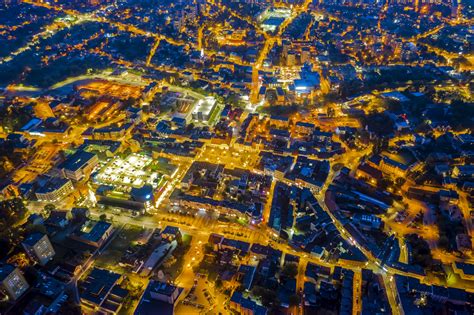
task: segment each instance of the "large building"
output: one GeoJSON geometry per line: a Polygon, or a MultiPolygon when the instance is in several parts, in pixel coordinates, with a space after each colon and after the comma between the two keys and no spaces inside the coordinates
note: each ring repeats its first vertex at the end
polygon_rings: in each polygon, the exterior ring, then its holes
{"type": "Polygon", "coordinates": [[[74,232],[70,237],[76,240],[95,247],[101,247],[108,238],[109,238],[113,231],[113,225],[110,223],[102,221],[98,221],[88,220],[74,232]]]}
{"type": "Polygon", "coordinates": [[[206,98],[198,101],[195,105],[193,110],[191,114],[193,120],[203,122],[209,122],[209,121],[214,115],[216,111],[220,107],[218,107],[216,99],[213,97],[206,97],[206,98]]]}
{"type": "Polygon", "coordinates": [[[54,257],[55,253],[54,249],[47,235],[39,232],[36,232],[29,235],[22,243],[22,245],[29,257],[33,260],[42,265],[46,264],[54,257]]]}
{"type": "Polygon", "coordinates": [[[71,180],[63,178],[53,178],[44,185],[45,186],[40,187],[35,193],[37,200],[41,201],[53,203],[61,200],[68,196],[68,195],[74,191],[74,188],[72,184],[71,180]]]}
{"type": "Polygon", "coordinates": [[[114,314],[118,314],[128,294],[127,290],[120,287],[120,285],[124,277],[119,274],[103,269],[94,268],[87,277],[80,285],[81,289],[81,305],[89,311],[95,314],[105,314],[109,315],[114,314]]]}
{"type": "Polygon", "coordinates": [[[241,314],[256,315],[264,315],[268,314],[268,310],[263,306],[258,304],[254,301],[249,298],[244,298],[241,292],[235,291],[232,296],[230,300],[230,308],[241,314]]]}
{"type": "Polygon", "coordinates": [[[157,314],[155,310],[160,310],[159,315],[170,315],[174,314],[174,308],[178,301],[182,293],[183,289],[166,283],[152,280],[148,285],[135,311],[134,315],[148,315],[157,314]]]}
{"type": "Polygon", "coordinates": [[[461,279],[470,281],[474,280],[474,265],[472,264],[460,262],[455,262],[452,264],[453,272],[456,273],[461,279]]]}
{"type": "Polygon", "coordinates": [[[28,283],[19,269],[9,264],[5,264],[0,266],[0,290],[4,292],[11,300],[16,300],[24,294],[29,287],[28,283]]]}
{"type": "Polygon", "coordinates": [[[179,296],[180,292],[179,288],[162,282],[155,282],[150,292],[150,296],[154,299],[165,302],[173,305],[179,296]]]}
{"type": "Polygon", "coordinates": [[[98,158],[96,154],[84,151],[78,151],[70,156],[63,162],[57,167],[59,171],[65,177],[74,181],[79,181],[88,178],[94,168],[99,162],[98,158]]]}

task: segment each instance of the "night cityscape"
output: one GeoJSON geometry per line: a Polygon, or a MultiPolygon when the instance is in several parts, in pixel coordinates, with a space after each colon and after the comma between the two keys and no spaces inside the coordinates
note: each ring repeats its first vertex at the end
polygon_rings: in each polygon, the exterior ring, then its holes
{"type": "Polygon", "coordinates": [[[474,314],[474,0],[0,0],[0,315],[123,315],[339,315],[470,315],[474,314]]]}

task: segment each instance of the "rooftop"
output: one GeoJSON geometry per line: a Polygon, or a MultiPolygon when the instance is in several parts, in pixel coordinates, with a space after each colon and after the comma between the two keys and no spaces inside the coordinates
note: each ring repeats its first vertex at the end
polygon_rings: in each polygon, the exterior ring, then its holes
{"type": "Polygon", "coordinates": [[[94,268],[82,284],[83,291],[80,298],[86,300],[94,304],[99,305],[103,303],[109,294],[112,289],[117,283],[122,276],[119,274],[103,269],[94,268]]]}
{"type": "Polygon", "coordinates": [[[83,224],[82,226],[79,233],[79,237],[88,241],[94,242],[98,242],[103,236],[107,230],[111,227],[112,224],[108,222],[102,221],[94,221],[90,220],[83,224]]]}
{"type": "Polygon", "coordinates": [[[88,162],[96,156],[94,153],[87,152],[85,151],[80,150],[75,152],[75,153],[71,155],[63,162],[58,166],[59,169],[63,169],[71,171],[76,171],[80,169],[85,166],[88,162]]]}
{"type": "Polygon", "coordinates": [[[183,292],[183,288],[176,287],[166,283],[157,282],[152,280],[148,285],[135,311],[134,315],[153,315],[157,314],[158,309],[160,315],[170,315],[174,314],[174,305],[169,303],[152,298],[151,293],[157,289],[160,294],[168,295],[165,293],[173,292],[178,288],[178,296],[183,292]]]}
{"type": "Polygon", "coordinates": [[[0,282],[4,280],[7,277],[14,271],[16,267],[12,265],[8,264],[5,264],[0,266],[0,282]]]}
{"type": "Polygon", "coordinates": [[[69,182],[70,182],[70,180],[65,178],[52,178],[52,179],[48,181],[45,185],[39,188],[36,192],[40,194],[46,194],[57,190],[61,188],[69,182]]]}
{"type": "Polygon", "coordinates": [[[29,234],[27,238],[25,238],[25,240],[21,243],[31,246],[33,246],[46,235],[40,232],[35,232],[30,234],[29,234]]]}

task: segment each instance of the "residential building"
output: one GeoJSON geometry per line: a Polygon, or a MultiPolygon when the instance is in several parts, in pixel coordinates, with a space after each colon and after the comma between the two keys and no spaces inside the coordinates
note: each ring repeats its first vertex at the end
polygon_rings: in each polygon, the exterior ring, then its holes
{"type": "Polygon", "coordinates": [[[45,186],[40,187],[35,193],[37,200],[45,202],[54,203],[64,199],[75,190],[72,184],[71,180],[64,178],[53,178],[44,185],[45,186]]]}
{"type": "Polygon", "coordinates": [[[101,247],[104,243],[110,236],[114,230],[112,224],[108,222],[102,221],[98,221],[88,220],[74,232],[70,237],[78,241],[91,245],[95,247],[101,247]]]}
{"type": "Polygon", "coordinates": [[[85,179],[89,177],[92,171],[99,161],[98,157],[96,154],[84,151],[78,151],[69,157],[57,167],[61,174],[67,178],[75,181],[79,181],[85,179]]]}
{"type": "Polygon", "coordinates": [[[23,247],[30,258],[35,261],[42,265],[46,264],[54,257],[55,253],[54,249],[47,235],[39,232],[36,232],[29,235],[22,243],[23,247]]]}
{"type": "Polygon", "coordinates": [[[12,265],[7,264],[0,266],[0,290],[7,294],[10,299],[16,300],[22,296],[26,292],[29,287],[29,285],[20,270],[12,265]]]}
{"type": "Polygon", "coordinates": [[[268,310],[263,306],[258,304],[254,301],[249,298],[244,298],[241,292],[235,291],[232,295],[230,302],[230,308],[242,314],[247,315],[264,315],[268,314],[268,310]]]}
{"type": "Polygon", "coordinates": [[[173,285],[166,283],[153,280],[149,282],[149,283],[143,295],[142,296],[134,314],[137,315],[152,315],[157,314],[158,309],[160,315],[170,315],[174,314],[174,309],[180,298],[184,288],[177,287],[173,285]]]}
{"type": "Polygon", "coordinates": [[[80,284],[82,291],[80,298],[81,300],[81,305],[85,308],[97,313],[109,315],[113,314],[117,314],[120,310],[124,301],[128,294],[127,290],[121,288],[120,285],[123,279],[122,275],[103,269],[94,268],[85,280],[85,281],[80,284]]]}

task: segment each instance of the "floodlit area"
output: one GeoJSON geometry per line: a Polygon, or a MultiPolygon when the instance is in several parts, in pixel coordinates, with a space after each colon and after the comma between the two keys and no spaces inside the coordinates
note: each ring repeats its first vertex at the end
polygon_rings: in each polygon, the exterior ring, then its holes
{"type": "Polygon", "coordinates": [[[110,162],[102,169],[99,172],[94,179],[97,184],[131,187],[141,187],[146,184],[151,184],[153,188],[157,188],[161,182],[162,176],[157,172],[152,171],[149,167],[152,163],[152,158],[148,156],[139,154],[132,154],[125,158],[117,157],[110,162]]]}
{"type": "Polygon", "coordinates": [[[192,112],[192,116],[193,120],[198,121],[203,121],[208,122],[218,108],[217,104],[217,100],[213,97],[207,97],[204,99],[198,100],[195,105],[192,112]]]}
{"type": "Polygon", "coordinates": [[[224,164],[228,168],[234,169],[235,168],[245,168],[254,167],[257,163],[259,159],[259,155],[254,151],[250,149],[246,149],[240,148],[241,149],[231,148],[222,148],[215,146],[206,146],[202,154],[202,160],[213,163],[220,164],[224,164]]]}
{"type": "Polygon", "coordinates": [[[111,97],[124,98],[132,97],[133,98],[138,98],[142,95],[143,87],[139,86],[135,86],[127,84],[122,84],[115,82],[103,80],[93,80],[91,81],[87,81],[83,84],[79,85],[78,89],[82,90],[81,91],[81,95],[86,98],[93,97],[99,95],[107,95],[111,97]]]}
{"type": "Polygon", "coordinates": [[[261,22],[261,26],[265,31],[270,32],[274,32],[285,20],[291,16],[291,10],[286,8],[269,8],[262,13],[259,18],[261,22]]]}

